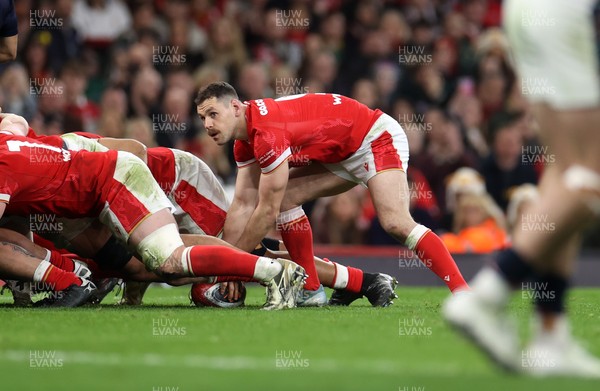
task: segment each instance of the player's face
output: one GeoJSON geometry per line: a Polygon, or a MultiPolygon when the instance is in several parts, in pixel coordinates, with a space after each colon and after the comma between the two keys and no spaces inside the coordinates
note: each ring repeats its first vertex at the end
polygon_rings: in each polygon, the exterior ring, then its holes
{"type": "Polygon", "coordinates": [[[236,107],[235,100],[225,99],[219,100],[213,97],[203,102],[197,106],[197,112],[203,122],[208,134],[218,145],[222,145],[233,139],[235,135],[236,121],[236,107]]]}

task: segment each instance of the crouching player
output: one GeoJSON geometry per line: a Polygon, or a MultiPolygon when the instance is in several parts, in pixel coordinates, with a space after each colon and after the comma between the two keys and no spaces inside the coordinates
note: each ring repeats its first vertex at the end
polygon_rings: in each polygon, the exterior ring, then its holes
{"type": "MultiPolygon", "coordinates": [[[[269,293],[265,309],[278,309],[295,306],[295,299],[304,279],[304,270],[293,262],[259,257],[221,246],[185,246],[178,232],[176,223],[170,211],[172,206],[143,162],[129,153],[112,151],[104,153],[74,152],[41,143],[29,138],[17,136],[9,132],[3,132],[0,137],[0,217],[4,214],[23,216],[32,213],[50,213],[71,218],[98,217],[120,241],[134,249],[147,268],[167,278],[197,276],[230,275],[253,278],[266,284],[269,293]],[[45,159],[37,159],[41,153],[45,159]]],[[[3,120],[0,129],[10,131],[11,123],[6,123],[7,130],[2,128],[3,120]]]]}

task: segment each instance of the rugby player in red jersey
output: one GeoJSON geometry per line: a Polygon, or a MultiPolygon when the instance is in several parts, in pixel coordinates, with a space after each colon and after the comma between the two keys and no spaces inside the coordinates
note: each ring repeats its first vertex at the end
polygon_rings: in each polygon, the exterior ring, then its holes
{"type": "MultiPolygon", "coordinates": [[[[195,101],[198,113],[209,135],[219,146],[235,139],[234,156],[239,168],[234,199],[227,216],[224,231],[224,239],[242,250],[252,250],[275,223],[292,258],[306,269],[309,276],[304,288],[304,300],[319,302],[323,300],[319,281],[314,267],[311,227],[300,205],[318,197],[341,193],[360,183],[368,187],[381,223],[387,232],[416,253],[425,264],[444,281],[452,292],[469,289],[450,254],[438,236],[426,227],[415,222],[409,212],[409,193],[405,171],[407,167],[409,154],[406,136],[399,123],[379,110],[372,110],[355,100],[336,94],[303,94],[274,99],[260,99],[241,103],[234,88],[225,82],[211,83],[200,91],[195,101]]],[[[349,273],[350,284],[361,285],[360,279],[349,273]]],[[[336,301],[343,301],[343,297],[336,297],[336,301]]]]}
{"type": "MultiPolygon", "coordinates": [[[[175,207],[174,216],[181,234],[202,234],[216,236],[221,234],[230,202],[218,180],[207,165],[198,158],[190,153],[178,150],[158,147],[147,149],[144,153],[149,168],[158,184],[175,207]]],[[[338,263],[316,258],[317,272],[324,285],[340,291],[337,295],[346,290],[346,301],[339,303],[334,301],[333,304],[349,304],[365,295],[373,306],[388,306],[396,296],[394,290],[396,282],[391,276],[379,273],[364,273],[361,269],[348,267],[338,263]],[[358,276],[353,281],[362,283],[349,284],[348,275],[358,276]]],[[[65,144],[69,150],[85,150],[105,153],[111,145],[118,148],[126,147],[128,151],[135,152],[140,150],[133,140],[108,139],[89,133],[71,133],[60,136],[39,136],[30,128],[27,135],[52,145],[59,146],[65,144]]],[[[277,240],[265,239],[254,253],[271,257],[288,257],[285,247],[277,240]]],[[[238,300],[239,285],[231,281],[227,285],[228,293],[223,286],[223,294],[231,300],[238,300]]],[[[141,303],[141,296],[125,298],[128,303],[141,303]]],[[[96,231],[86,232],[86,236],[98,236],[96,231]]],[[[133,265],[128,265],[128,270],[141,270],[133,265]]],[[[137,276],[148,277],[146,273],[138,273],[137,276]]],[[[59,260],[69,262],[63,255],[59,260]]],[[[140,278],[130,274],[133,279],[140,278]]]]}
{"type": "MultiPolygon", "coordinates": [[[[266,309],[278,309],[295,306],[295,297],[303,282],[304,270],[292,262],[254,256],[223,246],[184,246],[171,212],[172,206],[142,161],[129,153],[112,151],[104,153],[72,152],[4,131],[0,122],[0,215],[26,215],[32,213],[51,213],[69,218],[98,217],[120,241],[135,249],[147,268],[168,278],[193,276],[230,275],[254,278],[267,284],[268,294],[266,309]]],[[[12,125],[8,120],[6,125],[9,130],[12,125]]]]}

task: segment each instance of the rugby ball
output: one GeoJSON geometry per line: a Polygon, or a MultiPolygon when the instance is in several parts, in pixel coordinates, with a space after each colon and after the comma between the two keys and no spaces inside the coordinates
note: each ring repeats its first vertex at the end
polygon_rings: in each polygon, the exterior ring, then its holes
{"type": "Polygon", "coordinates": [[[208,307],[231,308],[239,307],[243,306],[246,295],[246,290],[242,284],[241,296],[239,300],[232,302],[230,302],[219,293],[220,283],[193,283],[191,290],[191,299],[194,304],[199,307],[208,307]]]}

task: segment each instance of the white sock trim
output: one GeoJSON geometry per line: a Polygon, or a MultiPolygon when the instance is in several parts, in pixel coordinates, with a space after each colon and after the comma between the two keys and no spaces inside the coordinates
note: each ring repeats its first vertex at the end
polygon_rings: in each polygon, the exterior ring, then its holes
{"type": "Polygon", "coordinates": [[[286,224],[299,219],[306,215],[301,206],[297,206],[299,207],[296,207],[280,213],[277,217],[276,221],[278,225],[282,224],[286,224]]]}
{"type": "Polygon", "coordinates": [[[52,266],[50,262],[44,260],[40,262],[40,263],[34,272],[33,279],[34,282],[43,282],[43,279],[49,268],[53,267],[52,266]]]}
{"type": "Polygon", "coordinates": [[[410,250],[414,251],[420,239],[426,234],[430,231],[430,229],[424,226],[419,224],[420,225],[415,226],[408,236],[405,242],[405,244],[410,250]]]}
{"type": "Polygon", "coordinates": [[[49,262],[51,258],[51,251],[47,249],[46,248],[46,252],[47,252],[43,260],[49,262]]]}
{"type": "Polygon", "coordinates": [[[191,267],[190,254],[192,248],[190,247],[186,247],[183,251],[181,257],[181,261],[183,272],[188,275],[193,276],[194,276],[193,272],[191,267]]]}
{"type": "Polygon", "coordinates": [[[333,262],[335,266],[336,270],[336,275],[335,280],[333,283],[333,288],[336,289],[344,289],[347,287],[349,279],[349,275],[348,268],[344,266],[337,263],[333,262]]]}

